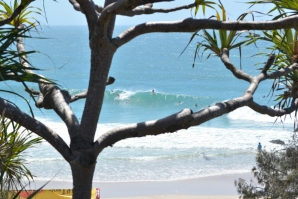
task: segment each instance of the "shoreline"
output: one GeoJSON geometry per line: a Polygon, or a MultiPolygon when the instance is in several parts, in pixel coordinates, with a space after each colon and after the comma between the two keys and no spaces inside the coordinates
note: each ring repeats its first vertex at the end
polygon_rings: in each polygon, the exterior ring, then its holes
{"type": "MultiPolygon", "coordinates": [[[[134,198],[147,199],[151,198],[158,199],[169,198],[178,199],[182,198],[195,199],[203,199],[208,198],[213,199],[217,198],[221,199],[234,198],[239,198],[234,182],[240,178],[242,178],[248,181],[252,178],[252,174],[247,172],[248,173],[238,173],[196,178],[190,179],[170,181],[149,181],[115,182],[93,182],[93,188],[100,188],[100,198],[119,198],[123,199],[134,198]]],[[[53,180],[48,183],[43,189],[68,189],[72,188],[72,182],[57,181],[53,180]]],[[[36,181],[30,185],[30,189],[37,189],[46,183],[46,181],[36,181]]]]}

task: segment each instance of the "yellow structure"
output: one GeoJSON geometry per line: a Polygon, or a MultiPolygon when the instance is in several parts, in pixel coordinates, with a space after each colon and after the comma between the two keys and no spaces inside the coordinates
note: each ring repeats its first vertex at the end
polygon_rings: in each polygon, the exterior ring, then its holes
{"type": "MultiPolygon", "coordinates": [[[[31,199],[61,199],[72,198],[72,189],[51,189],[47,190],[41,190],[31,199]]],[[[19,195],[18,199],[27,199],[31,194],[35,192],[35,190],[27,190],[25,191],[21,191],[21,193],[19,195]]],[[[100,199],[100,193],[99,188],[93,188],[92,191],[91,195],[91,199],[100,199]]]]}

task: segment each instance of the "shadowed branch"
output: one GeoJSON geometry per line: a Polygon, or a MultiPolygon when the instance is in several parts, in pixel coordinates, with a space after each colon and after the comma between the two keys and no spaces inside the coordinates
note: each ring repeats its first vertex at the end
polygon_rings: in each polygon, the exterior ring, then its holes
{"type": "Polygon", "coordinates": [[[293,112],[297,110],[298,106],[298,99],[295,99],[291,105],[290,107],[283,109],[274,109],[267,106],[260,105],[254,101],[248,104],[247,106],[251,108],[253,110],[259,113],[268,115],[272,117],[277,116],[283,116],[287,114],[291,114],[293,112]]]}
{"type": "Polygon", "coordinates": [[[69,148],[62,138],[51,129],[39,121],[31,117],[16,107],[12,105],[5,100],[1,98],[0,99],[0,109],[1,115],[10,119],[18,123],[22,126],[31,131],[35,133],[44,139],[48,142],[63,156],[65,160],[70,161],[74,158],[69,148]]]}

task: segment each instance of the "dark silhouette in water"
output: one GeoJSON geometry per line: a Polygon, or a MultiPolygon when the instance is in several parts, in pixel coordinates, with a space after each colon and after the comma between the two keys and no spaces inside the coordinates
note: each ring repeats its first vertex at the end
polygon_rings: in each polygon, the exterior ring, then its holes
{"type": "Polygon", "coordinates": [[[260,142],[259,141],[258,148],[259,151],[262,150],[262,146],[260,142]]]}
{"type": "Polygon", "coordinates": [[[203,158],[206,160],[210,160],[210,158],[205,155],[207,154],[203,153],[203,158]]]}

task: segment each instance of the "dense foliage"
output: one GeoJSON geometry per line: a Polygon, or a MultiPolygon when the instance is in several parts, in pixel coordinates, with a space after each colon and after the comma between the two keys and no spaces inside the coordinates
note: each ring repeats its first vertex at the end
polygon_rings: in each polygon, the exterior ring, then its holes
{"type": "Polygon", "coordinates": [[[295,133],[292,140],[287,144],[282,147],[282,149],[269,151],[263,150],[258,152],[256,159],[256,166],[252,170],[255,179],[248,183],[245,180],[241,179],[235,182],[236,187],[238,192],[242,198],[275,198],[292,199],[298,197],[298,137],[295,133]]]}

